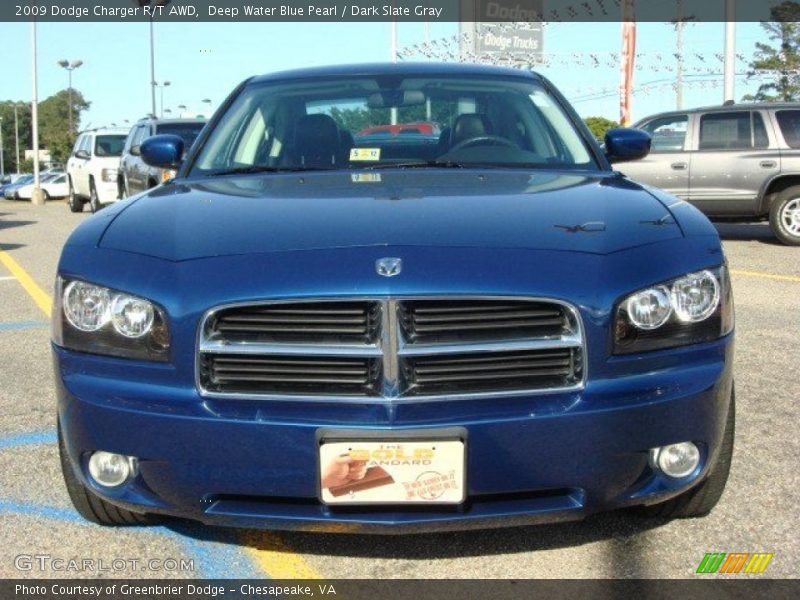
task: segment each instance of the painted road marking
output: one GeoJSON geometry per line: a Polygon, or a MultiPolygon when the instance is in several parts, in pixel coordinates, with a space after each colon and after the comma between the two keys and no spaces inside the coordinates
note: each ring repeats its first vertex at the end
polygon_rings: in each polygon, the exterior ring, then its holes
{"type": "MultiPolygon", "coordinates": [[[[253,559],[270,577],[282,579],[289,578],[322,578],[300,555],[292,551],[276,534],[266,533],[258,536],[245,535],[245,543],[252,543],[253,547],[248,547],[244,549],[253,559]]],[[[20,282],[28,293],[42,310],[49,316],[52,308],[52,298],[39,287],[25,270],[6,251],[0,251],[0,260],[20,282]]]]}
{"type": "Polygon", "coordinates": [[[800,277],[796,276],[777,274],[757,271],[735,270],[730,270],[731,274],[736,275],[769,279],[781,281],[800,282],[800,277]]]}
{"type": "Polygon", "coordinates": [[[51,324],[46,321],[24,321],[22,322],[12,322],[0,323],[0,331],[6,331],[26,329],[47,327],[51,324]]]}
{"type": "MultiPolygon", "coordinates": [[[[224,531],[219,533],[220,540],[207,540],[207,531],[202,525],[186,522],[168,526],[150,527],[143,531],[173,539],[183,548],[186,555],[197,560],[195,567],[204,577],[213,579],[224,578],[239,578],[244,579],[257,577],[260,573],[246,564],[242,564],[241,555],[231,544],[224,539],[224,531]]],[[[0,498],[0,514],[19,515],[48,519],[91,528],[108,531],[108,529],[85,520],[73,509],[68,509],[0,498]]],[[[52,431],[41,431],[14,435],[0,439],[0,451],[5,449],[31,445],[47,445],[56,443],[57,439],[56,433],[52,431]]]]}
{"type": "Polygon", "coordinates": [[[52,307],[52,299],[14,259],[5,251],[0,251],[0,263],[3,263],[12,274],[18,280],[25,290],[44,313],[49,317],[52,307]]]}
{"type": "Polygon", "coordinates": [[[273,578],[280,579],[323,579],[322,575],[315,571],[308,562],[286,545],[278,535],[270,532],[262,532],[254,533],[250,532],[244,535],[243,541],[249,546],[245,549],[259,567],[273,578]]]}

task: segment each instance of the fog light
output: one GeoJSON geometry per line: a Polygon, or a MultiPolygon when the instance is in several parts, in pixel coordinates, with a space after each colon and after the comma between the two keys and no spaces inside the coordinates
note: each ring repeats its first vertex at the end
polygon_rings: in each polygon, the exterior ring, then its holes
{"type": "Polygon", "coordinates": [[[674,478],[681,478],[690,475],[698,466],[700,459],[700,454],[699,450],[695,444],[691,442],[683,442],[652,449],[651,452],[651,462],[665,474],[674,478]]]}
{"type": "Polygon", "coordinates": [[[90,458],[88,466],[91,477],[99,484],[105,487],[116,487],[123,484],[128,480],[134,471],[136,466],[136,458],[102,451],[96,451],[90,458]]]}

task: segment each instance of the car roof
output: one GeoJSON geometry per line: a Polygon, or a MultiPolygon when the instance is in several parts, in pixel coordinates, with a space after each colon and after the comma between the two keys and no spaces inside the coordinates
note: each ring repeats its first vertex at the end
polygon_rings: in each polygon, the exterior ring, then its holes
{"type": "Polygon", "coordinates": [[[800,102],[748,102],[744,103],[723,105],[712,105],[683,110],[675,110],[652,114],[638,120],[637,123],[653,120],[655,118],[665,117],[678,114],[692,114],[712,112],[739,112],[745,110],[770,110],[791,109],[800,110],[800,102]]]}
{"type": "Polygon", "coordinates": [[[511,68],[472,64],[425,62],[401,62],[397,63],[367,63],[303,68],[276,72],[253,77],[249,82],[256,83],[286,80],[311,79],[322,77],[379,76],[393,75],[418,76],[479,76],[510,77],[533,80],[541,80],[540,76],[533,71],[511,68]]]}
{"type": "Polygon", "coordinates": [[[90,134],[102,135],[113,134],[119,134],[126,135],[130,131],[126,128],[97,128],[79,132],[78,136],[79,135],[90,134]]]}
{"type": "Polygon", "coordinates": [[[158,125],[163,124],[199,123],[202,124],[206,122],[207,118],[203,117],[192,118],[188,117],[184,118],[171,118],[167,119],[159,118],[145,117],[136,122],[137,125],[141,123],[150,122],[154,123],[158,125]]]}

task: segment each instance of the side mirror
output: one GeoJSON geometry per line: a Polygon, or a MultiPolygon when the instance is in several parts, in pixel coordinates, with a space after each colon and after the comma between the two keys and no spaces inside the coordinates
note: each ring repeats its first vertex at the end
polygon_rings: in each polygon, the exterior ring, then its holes
{"type": "Polygon", "coordinates": [[[170,134],[162,134],[153,136],[145,140],[140,146],[140,153],[143,160],[147,165],[158,168],[177,170],[180,166],[184,150],[184,142],[182,138],[178,136],[170,134]]]}
{"type": "Polygon", "coordinates": [[[641,159],[649,154],[651,147],[651,138],[649,134],[642,130],[630,128],[616,128],[608,131],[605,136],[604,146],[607,159],[612,163],[632,161],[641,159]]]}
{"type": "Polygon", "coordinates": [[[131,146],[129,150],[129,153],[134,156],[139,156],[141,152],[140,151],[141,146],[137,144],[138,145],[131,146]]]}
{"type": "Polygon", "coordinates": [[[82,159],[87,161],[90,157],[88,152],[84,150],[78,150],[75,154],[76,158],[82,159]]]}

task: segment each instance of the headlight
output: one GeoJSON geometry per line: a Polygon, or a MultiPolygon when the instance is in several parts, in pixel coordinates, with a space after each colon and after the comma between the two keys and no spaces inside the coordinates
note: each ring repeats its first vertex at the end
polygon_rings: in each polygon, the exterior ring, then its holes
{"type": "Polygon", "coordinates": [[[104,168],[101,172],[101,177],[104,182],[115,182],[117,179],[117,169],[109,168],[104,168]]]}
{"type": "Polygon", "coordinates": [[[55,343],[68,349],[97,354],[162,361],[168,360],[170,339],[165,311],[150,301],[115,290],[78,280],[64,281],[59,276],[56,286],[56,303],[53,313],[53,338],[55,343]]]}
{"type": "Polygon", "coordinates": [[[618,304],[615,311],[614,338],[614,355],[655,350],[715,340],[731,332],[734,323],[732,294],[727,270],[724,266],[717,269],[703,270],[636,292],[622,299],[618,304]]]}

